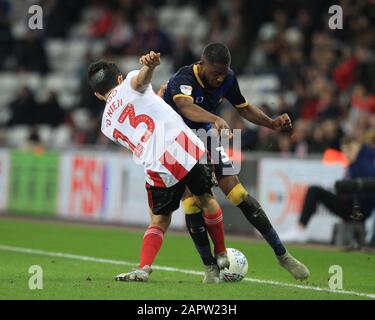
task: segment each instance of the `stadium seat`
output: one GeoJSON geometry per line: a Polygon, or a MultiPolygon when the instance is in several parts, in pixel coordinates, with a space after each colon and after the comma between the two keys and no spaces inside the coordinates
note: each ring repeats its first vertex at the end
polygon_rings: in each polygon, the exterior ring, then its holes
{"type": "Polygon", "coordinates": [[[1,94],[0,95],[0,124],[3,125],[10,119],[11,115],[11,114],[8,108],[7,107],[8,103],[13,99],[13,95],[4,95],[3,93],[1,94]]]}
{"type": "Polygon", "coordinates": [[[265,103],[269,105],[272,109],[276,110],[279,102],[279,96],[278,92],[280,85],[279,81],[277,77],[273,75],[258,75],[256,76],[244,76],[238,77],[238,81],[241,88],[241,90],[247,99],[257,105],[265,103]]]}
{"type": "Polygon", "coordinates": [[[38,126],[37,127],[37,132],[41,141],[44,145],[49,145],[50,143],[52,133],[52,129],[50,126],[46,125],[40,125],[38,126]]]}
{"type": "Polygon", "coordinates": [[[45,43],[45,45],[47,56],[49,62],[49,66],[54,70],[58,70],[62,69],[63,63],[65,60],[66,54],[66,45],[64,41],[59,39],[48,39],[45,43]]]}
{"type": "Polygon", "coordinates": [[[17,78],[18,78],[19,87],[22,86],[26,86],[28,87],[35,92],[36,91],[40,88],[42,81],[42,77],[37,73],[27,72],[29,73],[24,73],[18,74],[17,78]]]}
{"type": "Polygon", "coordinates": [[[74,39],[70,40],[50,39],[46,41],[46,49],[50,67],[52,68],[52,71],[56,72],[57,71],[63,73],[73,73],[77,72],[79,67],[85,62],[85,55],[89,52],[95,57],[99,57],[104,53],[105,47],[105,43],[101,40],[74,39]]]}
{"type": "Polygon", "coordinates": [[[245,91],[257,91],[270,92],[270,91],[274,92],[278,90],[279,90],[280,86],[279,79],[274,75],[261,75],[257,76],[244,76],[238,77],[238,81],[240,85],[241,88],[245,91]]]}
{"type": "Polygon", "coordinates": [[[74,110],[72,113],[72,117],[74,122],[78,128],[83,130],[88,129],[89,129],[91,125],[90,122],[90,116],[87,110],[82,108],[80,109],[74,110]]]}
{"type": "Polygon", "coordinates": [[[196,9],[192,6],[186,5],[188,6],[181,6],[177,7],[173,6],[166,6],[162,7],[159,11],[158,18],[159,24],[163,30],[168,30],[168,33],[174,38],[181,36],[188,35],[191,37],[193,43],[195,43],[202,38],[204,34],[206,34],[207,27],[207,23],[204,19],[200,19],[196,9]]]}
{"type": "Polygon", "coordinates": [[[1,73],[0,74],[0,85],[1,91],[15,91],[15,89],[19,87],[18,78],[14,73],[10,73],[5,72],[1,73]]]}
{"type": "Polygon", "coordinates": [[[17,148],[25,146],[28,140],[31,130],[31,128],[27,126],[20,125],[8,129],[6,135],[6,144],[12,147],[17,147],[17,148]]]}
{"type": "Polygon", "coordinates": [[[60,92],[58,95],[58,101],[63,109],[70,109],[76,106],[78,102],[79,98],[78,96],[69,92],[60,92]]]}
{"type": "Polygon", "coordinates": [[[26,86],[34,90],[38,89],[40,85],[41,81],[41,77],[38,73],[25,72],[20,73],[0,73],[0,86],[3,92],[15,92],[19,90],[22,86],[26,86]]]}
{"type": "Polygon", "coordinates": [[[51,141],[54,143],[50,147],[57,148],[66,148],[70,146],[71,145],[71,141],[72,131],[70,127],[66,125],[61,125],[52,131],[51,141]]]}
{"type": "Polygon", "coordinates": [[[52,73],[47,75],[44,79],[44,87],[45,89],[54,91],[59,92],[76,92],[79,88],[80,82],[79,84],[79,79],[73,75],[67,75],[59,73],[52,73]]]}

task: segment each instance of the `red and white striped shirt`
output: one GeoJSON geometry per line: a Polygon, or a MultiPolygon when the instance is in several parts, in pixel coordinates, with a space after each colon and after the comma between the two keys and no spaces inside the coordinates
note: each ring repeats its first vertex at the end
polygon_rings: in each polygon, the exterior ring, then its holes
{"type": "Polygon", "coordinates": [[[101,130],[107,137],[131,150],[138,160],[143,164],[146,175],[146,180],[150,185],[158,187],[168,187],[172,186],[182,179],[194,166],[206,151],[203,143],[187,126],[182,119],[164,100],[154,93],[151,84],[144,93],[137,92],[131,86],[131,79],[138,74],[138,70],[129,73],[123,83],[113,89],[107,100],[105,109],[103,114],[101,130]]]}

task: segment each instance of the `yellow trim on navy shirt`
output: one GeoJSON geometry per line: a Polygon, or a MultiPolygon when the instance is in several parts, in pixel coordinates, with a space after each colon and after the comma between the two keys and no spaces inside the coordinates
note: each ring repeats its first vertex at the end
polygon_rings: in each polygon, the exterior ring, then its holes
{"type": "Polygon", "coordinates": [[[246,100],[245,102],[241,104],[235,105],[236,108],[244,108],[248,106],[249,104],[246,100]]]}
{"type": "Polygon", "coordinates": [[[199,76],[198,69],[198,65],[196,64],[194,64],[193,69],[194,74],[197,80],[200,85],[200,86],[204,88],[205,87],[200,77],[199,76]]]}
{"type": "Polygon", "coordinates": [[[178,97],[185,98],[189,98],[193,100],[194,102],[194,98],[191,96],[183,94],[177,94],[173,96],[173,101],[175,101],[175,98],[180,98],[178,97]]]}

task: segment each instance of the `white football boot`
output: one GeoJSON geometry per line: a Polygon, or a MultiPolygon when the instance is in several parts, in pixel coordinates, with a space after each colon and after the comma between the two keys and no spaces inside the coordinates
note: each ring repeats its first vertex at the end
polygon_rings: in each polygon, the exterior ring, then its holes
{"type": "Polygon", "coordinates": [[[220,253],[215,255],[215,256],[217,263],[218,266],[220,270],[222,270],[226,268],[229,268],[230,264],[227,254],[227,252],[224,252],[220,253]]]}
{"type": "Polygon", "coordinates": [[[149,266],[145,266],[142,268],[134,269],[134,270],[127,273],[122,273],[116,276],[115,280],[119,281],[136,282],[147,282],[149,278],[149,276],[152,272],[152,270],[149,266]]]}
{"type": "Polygon", "coordinates": [[[220,274],[220,270],[218,266],[215,264],[211,265],[205,265],[205,273],[203,281],[203,283],[207,284],[210,283],[219,283],[220,279],[219,278],[220,274]]]}
{"type": "Polygon", "coordinates": [[[305,280],[310,276],[310,272],[308,268],[302,263],[295,258],[288,252],[285,253],[285,254],[281,256],[277,256],[280,265],[284,268],[291,274],[292,274],[295,279],[300,280],[305,280]]]}

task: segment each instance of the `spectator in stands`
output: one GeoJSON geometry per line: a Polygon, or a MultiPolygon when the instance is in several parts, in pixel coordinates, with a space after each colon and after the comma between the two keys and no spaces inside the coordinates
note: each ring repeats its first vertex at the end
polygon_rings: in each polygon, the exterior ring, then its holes
{"type": "MultiPolygon", "coordinates": [[[[196,24],[197,30],[189,31],[184,37],[170,28],[163,28],[158,24],[159,14],[170,6],[174,10],[186,5],[186,1],[94,0],[79,1],[73,0],[40,0],[44,10],[44,28],[42,32],[28,30],[25,24],[25,15],[27,4],[23,1],[0,0],[0,70],[40,72],[43,76],[50,71],[48,60],[44,47],[54,49],[46,42],[58,37],[68,41],[73,28],[73,35],[81,35],[82,41],[93,40],[105,43],[108,53],[116,59],[124,55],[141,54],[151,49],[161,52],[166,59],[172,58],[174,69],[192,62],[197,58],[193,55],[200,50],[195,46],[202,42],[226,42],[232,53],[232,68],[239,73],[256,76],[265,72],[275,74],[279,79],[280,87],[271,93],[277,96],[274,103],[289,114],[294,122],[302,118],[309,131],[297,130],[297,136],[291,140],[286,137],[277,138],[265,128],[243,128],[244,149],[271,151],[282,150],[287,153],[302,154],[307,140],[309,153],[322,152],[328,147],[338,147],[341,130],[339,123],[344,121],[343,130],[357,135],[363,141],[374,143],[374,121],[372,116],[375,112],[375,80],[374,31],[368,14],[373,5],[366,3],[356,4],[354,0],[340,3],[344,9],[344,29],[336,31],[327,29],[327,16],[329,1],[287,1],[282,4],[274,4],[269,1],[249,1],[241,0],[225,1],[213,0],[201,1],[195,0],[193,6],[202,21],[196,24]]],[[[102,107],[89,90],[85,77],[79,92],[79,107],[88,109],[94,122],[102,111],[102,107]]],[[[255,89],[265,102],[270,97],[268,92],[255,89]]],[[[232,126],[242,128],[242,124],[234,119],[232,126]]],[[[6,94],[1,94],[0,99],[7,99],[6,94]]]]}
{"type": "Polygon", "coordinates": [[[135,35],[133,40],[127,51],[128,54],[135,54],[137,55],[152,50],[156,52],[160,52],[164,56],[171,56],[173,49],[172,42],[168,34],[161,30],[158,25],[156,17],[151,14],[147,14],[143,12],[141,12],[138,17],[138,18],[135,30],[135,35]]]}
{"type": "MultiPolygon", "coordinates": [[[[119,0],[118,3],[118,11],[122,11],[126,15],[132,26],[135,26],[137,21],[138,15],[139,12],[143,9],[142,2],[138,0],[119,0]]],[[[156,1],[153,1],[153,5],[157,6],[157,5],[156,1]]]]}
{"type": "Polygon", "coordinates": [[[227,32],[227,38],[226,42],[230,51],[232,54],[232,59],[231,68],[238,74],[242,74],[246,65],[250,51],[250,46],[246,39],[246,28],[244,28],[244,23],[241,15],[238,13],[229,18],[227,32]]]}
{"type": "Polygon", "coordinates": [[[227,23],[228,18],[226,14],[220,10],[219,6],[214,6],[209,9],[207,17],[208,21],[208,30],[206,34],[206,36],[204,40],[205,43],[218,42],[225,42],[227,39],[224,38],[225,30],[227,23]]]}
{"type": "Polygon", "coordinates": [[[291,137],[291,140],[293,144],[293,148],[294,154],[298,156],[298,157],[302,157],[307,156],[307,154],[309,150],[308,145],[308,141],[307,137],[309,133],[310,129],[309,127],[309,123],[300,119],[296,121],[295,120],[293,128],[294,127],[293,133],[291,137]]]}
{"type": "Polygon", "coordinates": [[[300,8],[297,13],[297,17],[294,26],[299,30],[300,30],[303,35],[304,39],[304,46],[303,44],[304,55],[307,55],[310,51],[311,38],[314,30],[314,24],[313,19],[311,13],[308,8],[300,8]]]}
{"type": "Polygon", "coordinates": [[[293,145],[289,134],[285,133],[283,133],[278,135],[277,134],[275,148],[273,151],[275,151],[279,153],[283,156],[288,156],[292,154],[293,150],[293,145]]]}
{"type": "Polygon", "coordinates": [[[70,25],[70,20],[65,9],[63,1],[59,0],[43,0],[44,36],[47,38],[66,38],[70,25]]]}
{"type": "Polygon", "coordinates": [[[112,27],[113,19],[113,12],[109,6],[103,1],[95,1],[90,9],[92,14],[91,19],[92,19],[91,23],[89,27],[89,35],[94,38],[100,37],[104,38],[108,33],[112,27]]]}
{"type": "Polygon", "coordinates": [[[361,137],[363,141],[371,146],[375,149],[375,112],[368,117],[367,118],[367,127],[364,129],[363,136],[361,137]]]}
{"type": "Polygon", "coordinates": [[[11,53],[13,44],[13,37],[11,31],[11,19],[10,15],[11,9],[11,5],[9,1],[5,0],[0,0],[0,70],[6,68],[7,59],[8,59],[11,53]]]}
{"type": "MultiPolygon", "coordinates": [[[[363,46],[357,47],[356,56],[358,64],[355,70],[355,77],[357,81],[364,86],[366,91],[375,95],[375,58],[374,53],[369,50],[369,48],[363,46]]],[[[375,111],[375,107],[373,105],[374,109],[375,111]]]]}
{"type": "Polygon", "coordinates": [[[39,33],[35,31],[29,31],[25,36],[25,38],[19,41],[16,46],[15,51],[16,58],[17,62],[17,68],[24,71],[28,71],[37,72],[43,74],[47,73],[49,69],[48,66],[48,61],[43,43],[39,33]]]}
{"type": "Polygon", "coordinates": [[[11,102],[9,106],[9,110],[11,114],[11,116],[7,124],[8,126],[21,125],[34,125],[36,122],[36,117],[38,109],[38,105],[34,98],[33,92],[27,87],[23,87],[17,95],[16,93],[16,98],[11,102]]]}
{"type": "Polygon", "coordinates": [[[28,136],[26,141],[20,146],[20,149],[26,150],[39,154],[43,153],[45,151],[45,147],[42,142],[39,135],[37,128],[33,127],[30,132],[28,136]]]}
{"type": "Polygon", "coordinates": [[[309,137],[308,148],[309,153],[323,153],[328,147],[327,143],[324,138],[324,133],[320,123],[315,123],[312,129],[312,135],[309,137]]]}
{"type": "MultiPolygon", "coordinates": [[[[316,211],[319,204],[323,204],[330,212],[346,221],[352,221],[353,195],[338,195],[319,186],[312,186],[308,188],[303,205],[302,212],[297,225],[291,226],[291,229],[280,235],[281,241],[302,242],[308,241],[308,234],[306,230],[309,222],[316,211]]],[[[354,138],[347,137],[342,140],[342,149],[350,164],[347,169],[347,178],[355,179],[356,178],[375,178],[375,150],[367,145],[363,144],[354,138]]],[[[375,199],[373,195],[363,191],[359,196],[361,211],[363,214],[361,221],[367,219],[375,208],[375,199]]]]}
{"type": "Polygon", "coordinates": [[[175,51],[174,49],[173,56],[173,67],[174,71],[176,71],[183,66],[191,64],[193,60],[194,61],[198,59],[197,58],[192,51],[190,45],[190,38],[186,36],[181,36],[176,39],[175,51]]]}
{"type": "Polygon", "coordinates": [[[331,148],[339,150],[340,148],[340,141],[343,137],[343,133],[339,123],[338,120],[334,119],[330,118],[332,119],[327,119],[325,120],[320,124],[322,128],[323,132],[324,140],[323,144],[327,146],[327,148],[331,148]]]}
{"type": "Polygon", "coordinates": [[[59,104],[57,97],[55,92],[48,92],[46,101],[43,102],[38,105],[38,109],[37,113],[36,122],[38,124],[42,124],[49,125],[55,127],[64,123],[66,114],[59,104]]]}
{"type": "Polygon", "coordinates": [[[134,35],[134,31],[132,26],[127,19],[127,17],[121,12],[115,12],[113,15],[111,28],[109,30],[106,36],[107,48],[107,52],[112,55],[121,55],[126,52],[127,48],[133,40],[134,35]]]}

